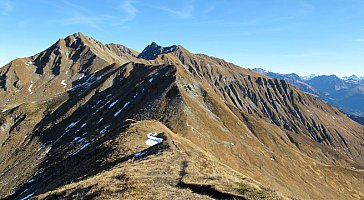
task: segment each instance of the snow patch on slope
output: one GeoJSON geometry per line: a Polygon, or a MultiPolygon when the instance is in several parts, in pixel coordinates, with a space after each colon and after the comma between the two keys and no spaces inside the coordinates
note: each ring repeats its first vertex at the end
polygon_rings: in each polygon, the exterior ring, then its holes
{"type": "Polygon", "coordinates": [[[109,105],[109,109],[113,107],[118,101],[119,100],[117,100],[113,102],[109,105]]]}
{"type": "Polygon", "coordinates": [[[115,117],[119,115],[122,111],[123,110],[130,104],[130,102],[126,102],[128,103],[125,103],[123,107],[118,111],[114,114],[115,117]]]}
{"type": "Polygon", "coordinates": [[[33,85],[32,82],[33,84],[32,80],[31,83],[29,87],[28,88],[29,93],[32,94],[32,90],[31,89],[33,85]]]}
{"type": "Polygon", "coordinates": [[[65,89],[67,87],[67,83],[65,83],[65,80],[62,80],[61,83],[61,85],[63,85],[65,89]]]}
{"type": "Polygon", "coordinates": [[[26,200],[30,198],[34,195],[34,192],[30,194],[21,199],[22,200],[26,200]]]}
{"type": "Polygon", "coordinates": [[[77,154],[85,148],[91,144],[89,143],[84,144],[79,150],[78,150],[74,153],[71,155],[73,156],[77,154]]]}
{"type": "Polygon", "coordinates": [[[163,139],[161,138],[156,137],[157,133],[148,133],[147,136],[148,140],[144,142],[146,143],[145,144],[149,146],[153,146],[162,142],[163,142],[163,139]]]}
{"type": "Polygon", "coordinates": [[[146,152],[142,151],[143,152],[138,152],[134,154],[134,158],[136,158],[146,154],[146,152]]]}

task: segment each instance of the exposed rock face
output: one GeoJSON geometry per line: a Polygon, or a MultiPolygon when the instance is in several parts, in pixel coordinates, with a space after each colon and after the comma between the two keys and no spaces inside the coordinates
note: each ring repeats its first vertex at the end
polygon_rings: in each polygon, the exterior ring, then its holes
{"type": "Polygon", "coordinates": [[[266,75],[272,78],[277,78],[285,80],[292,84],[301,90],[316,96],[323,101],[328,103],[341,109],[348,114],[353,115],[359,116],[364,116],[364,78],[362,77],[353,76],[340,78],[334,75],[327,76],[327,75],[316,76],[308,77],[301,77],[293,73],[291,74],[280,74],[267,71],[260,68],[255,68],[253,70],[266,75]]]}
{"type": "Polygon", "coordinates": [[[79,193],[86,198],[119,198],[146,197],[157,194],[161,199],[177,193],[180,198],[255,198],[254,195],[263,194],[270,199],[294,197],[306,199],[348,199],[363,198],[363,161],[364,128],[337,109],[299,90],[283,80],[273,79],[256,72],[244,69],[220,59],[201,54],[193,54],[180,46],[162,47],[153,42],[139,54],[125,46],[112,44],[106,45],[79,33],[60,40],[48,49],[30,58],[17,59],[0,69],[0,107],[2,111],[0,115],[0,195],[20,198],[32,195],[41,198],[76,198],[79,193]],[[157,132],[164,142],[151,147],[145,145],[147,132],[157,132]],[[147,193],[151,190],[146,182],[153,182],[154,193],[147,193]]]}
{"type": "Polygon", "coordinates": [[[157,58],[159,54],[160,55],[163,54],[167,54],[176,50],[177,46],[175,45],[174,45],[170,47],[164,47],[160,46],[154,42],[153,42],[145,48],[137,57],[142,59],[149,60],[153,60],[157,58]]]}

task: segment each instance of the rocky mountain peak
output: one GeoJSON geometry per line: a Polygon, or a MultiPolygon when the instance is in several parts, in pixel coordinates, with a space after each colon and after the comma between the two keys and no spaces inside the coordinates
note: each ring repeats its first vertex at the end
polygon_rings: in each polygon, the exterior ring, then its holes
{"type": "Polygon", "coordinates": [[[156,47],[162,47],[155,42],[153,42],[149,45],[147,46],[156,47]]]}
{"type": "Polygon", "coordinates": [[[152,60],[156,59],[158,55],[162,54],[166,54],[177,50],[178,46],[177,45],[173,45],[169,47],[163,47],[159,45],[155,42],[153,42],[145,48],[137,57],[137,58],[141,58],[147,60],[152,60]]]}
{"type": "Polygon", "coordinates": [[[58,47],[61,47],[76,48],[79,46],[85,45],[90,38],[89,38],[81,33],[79,32],[72,34],[64,38],[60,38],[54,45],[58,47]]]}
{"type": "Polygon", "coordinates": [[[16,102],[16,105],[26,102],[36,100],[40,100],[50,95],[66,91],[77,81],[83,77],[91,74],[115,63],[120,65],[135,59],[136,52],[125,47],[117,46],[108,46],[103,44],[99,41],[78,32],[59,39],[48,48],[30,57],[17,59],[4,66],[0,72],[0,88],[5,92],[0,94],[1,98],[10,102],[16,102]],[[22,97],[22,101],[11,101],[16,98],[15,93],[25,96],[29,96],[26,98],[22,97]],[[34,93],[36,90],[39,90],[43,92],[34,93]]]}

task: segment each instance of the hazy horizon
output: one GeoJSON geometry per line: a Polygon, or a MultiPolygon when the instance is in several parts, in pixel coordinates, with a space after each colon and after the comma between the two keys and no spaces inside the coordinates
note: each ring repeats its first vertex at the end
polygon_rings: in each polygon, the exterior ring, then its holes
{"type": "Polygon", "coordinates": [[[153,41],[163,46],[169,46],[175,44],[181,44],[193,53],[202,53],[212,56],[221,58],[245,68],[263,68],[270,71],[280,73],[294,73],[304,76],[312,74],[321,75],[329,75],[334,74],[340,77],[353,75],[364,76],[364,24],[364,1],[356,0],[340,1],[342,0],[328,1],[298,0],[292,1],[280,0],[273,2],[268,2],[248,0],[242,1],[206,1],[190,0],[175,2],[162,1],[144,2],[136,0],[108,0],[104,2],[92,1],[79,1],[75,2],[65,1],[49,2],[41,0],[21,1],[0,0],[0,25],[2,29],[0,40],[0,67],[14,59],[33,55],[49,47],[58,39],[76,32],[81,32],[104,43],[118,43],[140,51],[153,41]]]}

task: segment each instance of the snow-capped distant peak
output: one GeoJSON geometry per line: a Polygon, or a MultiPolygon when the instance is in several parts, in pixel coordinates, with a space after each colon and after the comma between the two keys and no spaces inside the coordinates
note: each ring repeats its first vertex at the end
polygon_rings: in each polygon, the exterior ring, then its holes
{"type": "Polygon", "coordinates": [[[341,79],[346,80],[360,80],[360,78],[359,77],[355,75],[350,75],[352,76],[345,76],[341,79]]]}
{"type": "Polygon", "coordinates": [[[317,76],[315,74],[311,74],[306,76],[301,76],[302,79],[306,81],[307,81],[317,76]]]}
{"type": "Polygon", "coordinates": [[[253,71],[255,71],[259,73],[266,74],[270,73],[270,72],[262,68],[254,68],[253,71]]]}

